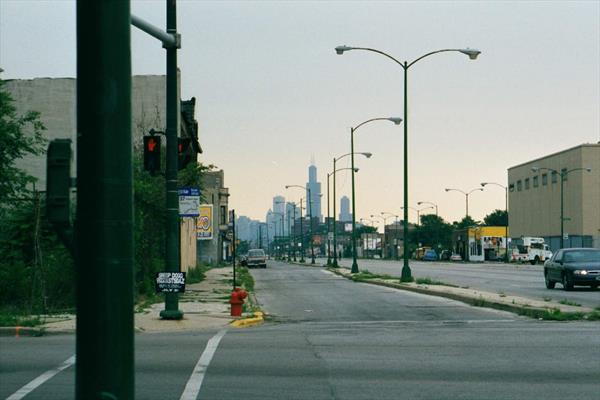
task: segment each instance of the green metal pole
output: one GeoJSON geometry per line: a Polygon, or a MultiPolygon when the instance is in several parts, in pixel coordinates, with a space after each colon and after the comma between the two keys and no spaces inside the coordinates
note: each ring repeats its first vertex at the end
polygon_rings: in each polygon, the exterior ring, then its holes
{"type": "Polygon", "coordinates": [[[293,216],[294,222],[294,226],[293,245],[293,249],[292,247],[293,253],[293,259],[295,263],[297,260],[297,254],[296,256],[297,250],[297,239],[295,233],[296,214],[296,205],[294,202],[294,218],[293,216]]]}
{"type": "Polygon", "coordinates": [[[560,191],[560,229],[561,238],[560,241],[561,245],[560,249],[564,248],[564,175],[562,171],[560,173],[561,182],[560,191]]]}
{"type": "Polygon", "coordinates": [[[331,227],[330,204],[330,174],[327,174],[327,266],[331,266],[331,242],[330,237],[331,227]]]}
{"type": "Polygon", "coordinates": [[[305,256],[304,241],[305,243],[304,236],[303,228],[302,203],[302,197],[300,200],[300,219],[301,241],[300,239],[301,247],[301,257],[300,262],[303,263],[305,262],[305,256]]]}
{"type": "Polygon", "coordinates": [[[132,134],[131,117],[131,78],[130,1],[79,1],[76,8],[77,28],[77,181],[78,201],[75,226],[75,267],[77,299],[75,392],[77,399],[134,399],[134,346],[133,291],[134,287],[132,134]]]}
{"type": "Polygon", "coordinates": [[[508,198],[508,187],[505,187],[505,209],[507,216],[506,226],[505,231],[505,262],[509,264],[509,258],[508,249],[509,251],[508,244],[509,224],[509,219],[508,198]]]}
{"type": "Polygon", "coordinates": [[[232,248],[232,258],[233,280],[233,290],[235,290],[236,286],[236,268],[235,270],[236,264],[236,241],[235,220],[235,210],[232,210],[232,229],[233,233],[232,248]]]}
{"type": "Polygon", "coordinates": [[[333,260],[333,267],[338,267],[337,244],[337,233],[336,210],[336,160],[334,157],[333,162],[333,247],[334,251],[333,260]]]}
{"type": "Polygon", "coordinates": [[[355,220],[356,216],[355,207],[355,182],[354,151],[353,139],[354,133],[354,128],[351,128],[351,164],[352,172],[351,170],[352,180],[352,238],[353,258],[353,262],[351,268],[351,273],[358,273],[357,255],[356,250],[356,237],[355,220]]]}
{"type": "Polygon", "coordinates": [[[412,281],[411,270],[409,266],[408,229],[408,156],[408,98],[407,94],[408,66],[406,60],[403,65],[404,71],[404,140],[404,210],[403,233],[404,253],[403,262],[403,266],[401,274],[401,281],[412,281]]]}
{"type": "MultiPolygon", "coordinates": [[[[166,69],[166,106],[167,110],[166,140],[166,207],[167,211],[166,220],[166,272],[180,272],[180,265],[179,252],[180,242],[177,176],[178,166],[178,111],[179,107],[177,69],[177,48],[173,46],[166,49],[167,56],[166,69]]],[[[178,293],[165,293],[165,309],[160,312],[160,318],[170,320],[180,320],[183,316],[183,312],[178,309],[178,293]]],[[[166,4],[167,26],[167,33],[176,34],[176,0],[167,0],[166,4]]]]}
{"type": "Polygon", "coordinates": [[[314,231],[312,211],[312,196],[311,191],[308,187],[308,199],[310,226],[310,236],[309,241],[311,248],[311,264],[315,264],[315,259],[313,241],[314,231]]]}

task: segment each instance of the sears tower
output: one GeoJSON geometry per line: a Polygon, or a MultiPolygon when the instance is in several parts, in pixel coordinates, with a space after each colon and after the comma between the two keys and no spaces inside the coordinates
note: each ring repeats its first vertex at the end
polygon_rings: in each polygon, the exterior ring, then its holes
{"type": "MultiPolygon", "coordinates": [[[[310,189],[311,198],[312,214],[313,218],[318,218],[319,223],[323,221],[322,217],[321,208],[321,183],[317,181],[317,169],[315,165],[314,160],[312,160],[308,170],[309,174],[308,178],[308,182],[306,185],[307,190],[306,197],[308,199],[308,189],[310,189]]],[[[307,203],[306,208],[306,215],[309,216],[309,206],[307,203]]]]}

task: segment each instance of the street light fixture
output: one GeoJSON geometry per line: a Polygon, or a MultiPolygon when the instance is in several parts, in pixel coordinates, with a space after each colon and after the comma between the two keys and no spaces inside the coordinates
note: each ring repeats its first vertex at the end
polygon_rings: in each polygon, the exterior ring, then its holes
{"type": "MultiPolygon", "coordinates": [[[[352,47],[344,45],[335,48],[337,54],[340,55],[347,51],[354,50],[363,50],[377,53],[390,59],[402,67],[404,71],[404,206],[408,208],[408,114],[408,92],[407,88],[408,74],[408,69],[418,61],[431,55],[444,52],[459,52],[468,56],[471,60],[475,60],[481,52],[479,50],[466,48],[464,49],[443,49],[427,53],[409,63],[406,61],[403,63],[385,52],[372,48],[358,47],[352,47]]],[[[403,281],[413,281],[409,264],[409,253],[408,248],[405,244],[404,249],[404,258],[401,279],[403,281]]],[[[408,236],[408,209],[404,208],[404,235],[405,243],[408,236]]]]}
{"type": "MultiPolygon", "coordinates": [[[[426,207],[419,209],[409,206],[408,209],[410,209],[416,212],[417,214],[417,225],[420,225],[420,212],[427,209],[432,209],[435,207],[431,206],[426,207]]],[[[400,207],[400,209],[404,209],[404,207],[400,207]]]]}
{"type": "Polygon", "coordinates": [[[446,193],[447,192],[452,191],[456,191],[461,193],[465,195],[466,201],[466,213],[465,217],[468,217],[469,214],[468,209],[468,199],[470,194],[476,191],[483,191],[483,188],[477,188],[473,189],[468,192],[463,191],[459,189],[451,188],[445,188],[446,193]]]}
{"type": "MultiPolygon", "coordinates": [[[[337,258],[337,236],[336,213],[336,162],[345,157],[352,155],[352,153],[347,153],[333,159],[333,217],[334,231],[333,229],[334,234],[333,243],[334,250],[333,267],[338,267],[337,258]]],[[[360,154],[368,158],[372,157],[372,153],[368,152],[358,152],[353,154],[360,154]]]]}
{"type": "Polygon", "coordinates": [[[560,172],[554,169],[545,167],[539,167],[535,166],[530,169],[534,172],[545,170],[550,171],[559,175],[561,180],[560,191],[560,231],[561,239],[560,241],[561,245],[561,249],[564,248],[564,191],[564,182],[568,174],[572,172],[579,171],[585,171],[590,172],[593,170],[589,167],[581,168],[576,168],[569,170],[564,169],[560,171],[560,172]]]}
{"type": "MultiPolygon", "coordinates": [[[[394,242],[395,240],[394,249],[394,256],[397,261],[398,257],[398,249],[397,236],[398,220],[400,216],[396,214],[388,212],[381,212],[381,215],[386,215],[389,217],[395,217],[394,228],[394,242]]],[[[384,223],[384,238],[385,236],[385,221],[384,223]]]]}
{"type": "Polygon", "coordinates": [[[355,210],[355,190],[354,167],[354,132],[358,130],[362,126],[369,123],[376,121],[381,121],[386,120],[392,122],[396,125],[399,125],[402,121],[402,119],[397,117],[383,117],[378,118],[374,118],[364,121],[356,126],[350,128],[351,140],[351,149],[350,154],[351,158],[352,178],[352,239],[353,257],[353,261],[351,269],[351,273],[359,273],[356,253],[356,243],[355,220],[356,211],[355,210]]]}
{"type": "Polygon", "coordinates": [[[420,201],[416,203],[418,204],[416,205],[429,204],[435,207],[436,212],[436,216],[438,216],[438,205],[432,202],[424,201],[420,201]]]}
{"type": "Polygon", "coordinates": [[[498,183],[492,182],[482,182],[480,186],[484,187],[487,185],[493,185],[498,186],[504,189],[505,191],[505,209],[506,215],[507,221],[506,219],[505,234],[505,249],[506,247],[505,262],[508,263],[509,261],[509,256],[508,237],[509,231],[508,233],[509,225],[509,220],[508,197],[508,187],[498,183]]]}
{"type": "Polygon", "coordinates": [[[286,185],[285,188],[287,189],[292,187],[297,188],[303,189],[308,191],[308,207],[309,211],[310,229],[310,239],[309,241],[311,249],[311,264],[315,264],[315,259],[313,241],[313,237],[314,233],[313,229],[312,202],[312,197],[310,188],[306,188],[302,186],[298,185],[286,185]]]}

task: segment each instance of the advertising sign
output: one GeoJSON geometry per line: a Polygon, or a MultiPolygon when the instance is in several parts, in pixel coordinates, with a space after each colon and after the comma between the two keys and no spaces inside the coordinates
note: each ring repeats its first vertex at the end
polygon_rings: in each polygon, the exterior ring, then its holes
{"type": "Polygon", "coordinates": [[[199,216],[197,219],[197,225],[196,229],[197,233],[197,240],[212,240],[213,236],[213,206],[209,204],[199,205],[199,216]]]}
{"type": "Polygon", "coordinates": [[[155,287],[156,293],[181,293],[185,292],[185,284],[186,272],[158,272],[156,275],[155,287]]]}
{"type": "Polygon", "coordinates": [[[200,192],[198,188],[189,187],[179,189],[179,215],[182,217],[199,217],[200,196],[200,192]]]}

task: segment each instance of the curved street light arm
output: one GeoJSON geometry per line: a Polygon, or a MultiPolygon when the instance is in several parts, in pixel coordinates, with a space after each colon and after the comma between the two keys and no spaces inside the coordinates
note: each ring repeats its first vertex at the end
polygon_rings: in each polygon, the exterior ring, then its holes
{"type": "Polygon", "coordinates": [[[406,68],[406,66],[401,62],[392,56],[382,51],[376,49],[363,47],[353,47],[341,46],[335,49],[340,55],[345,51],[354,50],[361,50],[373,52],[380,54],[390,59],[401,66],[401,67],[406,68]]]}
{"type": "Polygon", "coordinates": [[[470,59],[476,59],[477,57],[481,52],[479,50],[471,49],[467,49],[469,48],[465,49],[444,49],[431,52],[428,53],[414,60],[406,66],[406,70],[407,69],[414,64],[422,59],[434,54],[445,52],[459,52],[468,55],[470,59]]]}
{"type": "Polygon", "coordinates": [[[445,188],[446,193],[447,192],[452,191],[457,191],[465,195],[467,195],[467,193],[459,189],[453,188],[445,188]]]}
{"type": "Polygon", "coordinates": [[[398,125],[402,120],[398,118],[393,119],[390,117],[380,117],[376,118],[373,118],[365,121],[361,123],[356,126],[351,128],[354,132],[360,128],[362,126],[368,123],[375,121],[386,120],[391,121],[398,125]],[[395,122],[398,121],[399,119],[399,122],[395,122]]]}
{"type": "Polygon", "coordinates": [[[476,191],[483,191],[483,188],[477,188],[473,189],[466,194],[470,194],[476,191]]]}
{"type": "MultiPolygon", "coordinates": [[[[360,155],[358,154],[365,156],[366,158],[370,158],[372,155],[372,153],[368,152],[356,152],[353,154],[358,155],[360,155]]],[[[342,158],[348,156],[349,156],[353,153],[347,153],[333,159],[336,163],[338,161],[342,158]]]]}
{"type": "Polygon", "coordinates": [[[493,182],[483,182],[482,181],[481,186],[484,187],[487,185],[495,185],[501,187],[506,190],[507,188],[507,187],[501,184],[493,182]]]}

